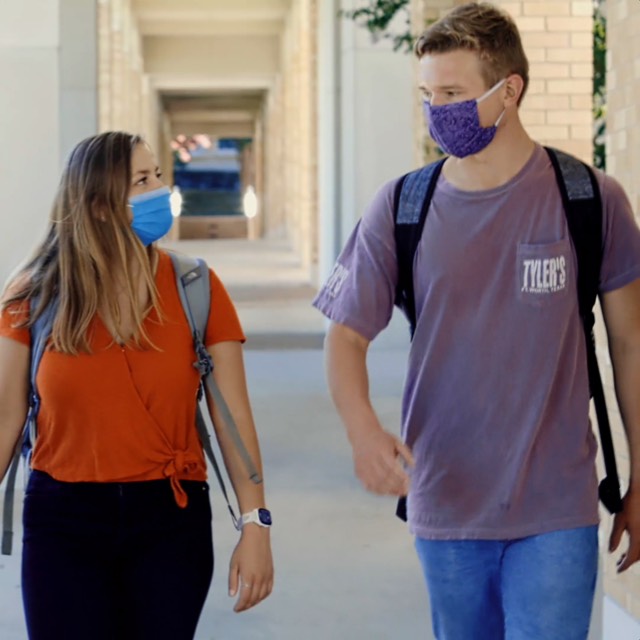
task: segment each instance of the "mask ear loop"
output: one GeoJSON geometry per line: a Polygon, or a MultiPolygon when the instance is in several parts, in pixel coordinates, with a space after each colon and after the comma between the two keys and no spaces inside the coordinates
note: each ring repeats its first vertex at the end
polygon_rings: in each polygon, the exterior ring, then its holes
{"type": "Polygon", "coordinates": [[[500,115],[496,121],[494,125],[495,128],[497,128],[502,120],[504,116],[506,113],[506,109],[503,109],[502,113],[500,115]]]}
{"type": "Polygon", "coordinates": [[[480,97],[476,99],[477,104],[478,103],[482,101],[486,98],[488,97],[496,91],[506,82],[507,78],[504,78],[497,83],[480,97]]]}
{"type": "MultiPolygon", "coordinates": [[[[507,78],[503,78],[491,88],[484,94],[477,99],[476,98],[476,102],[479,103],[486,98],[496,91],[506,82],[507,78]]],[[[497,128],[502,120],[506,112],[506,109],[504,109],[500,115],[493,126],[493,127],[497,128]]]]}

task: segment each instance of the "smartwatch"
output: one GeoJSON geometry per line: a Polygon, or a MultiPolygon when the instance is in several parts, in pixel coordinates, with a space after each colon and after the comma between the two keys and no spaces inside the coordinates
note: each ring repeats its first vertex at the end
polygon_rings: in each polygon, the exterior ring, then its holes
{"type": "Polygon", "coordinates": [[[271,512],[264,508],[257,508],[242,515],[240,519],[240,526],[241,528],[250,523],[254,523],[262,527],[269,528],[272,524],[272,519],[271,512]]]}

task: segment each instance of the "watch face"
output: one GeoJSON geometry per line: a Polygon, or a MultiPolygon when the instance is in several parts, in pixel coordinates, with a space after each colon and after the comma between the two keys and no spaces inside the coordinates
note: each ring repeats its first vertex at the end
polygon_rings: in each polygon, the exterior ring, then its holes
{"type": "Polygon", "coordinates": [[[272,525],[272,519],[270,511],[262,508],[258,510],[258,514],[260,521],[263,525],[270,526],[272,525]]]}

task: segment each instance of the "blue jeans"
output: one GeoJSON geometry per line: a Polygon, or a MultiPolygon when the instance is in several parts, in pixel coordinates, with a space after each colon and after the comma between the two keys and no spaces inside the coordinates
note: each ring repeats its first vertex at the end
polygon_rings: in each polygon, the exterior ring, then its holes
{"type": "Polygon", "coordinates": [[[436,540],[416,539],[416,547],[423,569],[430,595],[433,629],[437,640],[585,640],[588,635],[598,564],[598,526],[565,530],[508,541],[474,540],[436,540]]]}
{"type": "Polygon", "coordinates": [[[168,480],[115,483],[67,483],[58,481],[35,469],[30,476],[25,496],[22,588],[29,640],[192,640],[210,585],[213,568],[211,517],[208,486],[205,482],[187,481],[181,483],[188,496],[188,506],[183,509],[177,506],[168,480]]]}

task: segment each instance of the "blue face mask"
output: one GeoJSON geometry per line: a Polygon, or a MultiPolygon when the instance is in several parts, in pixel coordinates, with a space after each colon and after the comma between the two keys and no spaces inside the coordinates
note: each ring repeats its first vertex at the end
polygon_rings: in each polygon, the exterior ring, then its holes
{"type": "Polygon", "coordinates": [[[163,187],[129,198],[129,205],[132,209],[133,217],[131,227],[145,247],[163,237],[170,230],[173,220],[170,203],[171,190],[167,187],[163,187]]]}

